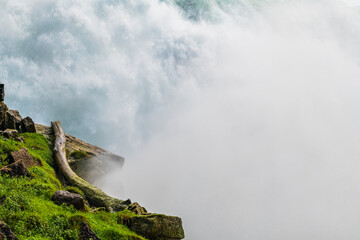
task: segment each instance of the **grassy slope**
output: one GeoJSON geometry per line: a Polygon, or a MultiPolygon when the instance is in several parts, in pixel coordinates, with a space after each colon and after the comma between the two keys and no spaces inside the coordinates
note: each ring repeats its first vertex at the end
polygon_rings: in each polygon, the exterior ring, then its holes
{"type": "MultiPolygon", "coordinates": [[[[25,138],[25,143],[5,139],[0,137],[0,167],[7,164],[5,160],[7,153],[17,150],[22,147],[27,148],[29,152],[33,157],[38,159],[43,163],[43,167],[34,167],[30,168],[31,177],[11,178],[0,175],[0,219],[7,223],[19,239],[35,240],[36,239],[67,240],[78,239],[78,230],[80,222],[84,220],[88,222],[92,229],[101,240],[126,239],[145,239],[128,230],[125,226],[117,224],[118,214],[103,211],[91,212],[89,210],[85,212],[76,210],[73,206],[58,206],[51,201],[51,197],[54,192],[58,190],[64,189],[61,183],[56,177],[54,169],[54,162],[51,149],[45,137],[40,134],[32,133],[26,133],[21,135],[25,138]]],[[[73,187],[68,190],[77,191],[73,187]]]]}

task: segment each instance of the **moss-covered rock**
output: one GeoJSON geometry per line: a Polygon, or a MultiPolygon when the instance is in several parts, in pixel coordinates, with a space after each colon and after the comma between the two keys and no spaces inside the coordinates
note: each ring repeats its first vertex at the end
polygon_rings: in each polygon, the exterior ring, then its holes
{"type": "Polygon", "coordinates": [[[168,216],[160,214],[152,214],[141,216],[137,215],[133,215],[123,214],[120,213],[118,219],[118,223],[128,226],[130,230],[151,240],[175,240],[184,238],[184,231],[182,226],[182,222],[181,218],[173,216],[168,216]]]}
{"type": "Polygon", "coordinates": [[[69,155],[75,159],[79,159],[87,157],[87,154],[83,151],[75,151],[73,152],[69,155]]]}
{"type": "Polygon", "coordinates": [[[125,208],[125,210],[131,211],[132,212],[138,215],[147,215],[148,213],[146,209],[136,202],[135,202],[133,203],[132,203],[125,208]]]}

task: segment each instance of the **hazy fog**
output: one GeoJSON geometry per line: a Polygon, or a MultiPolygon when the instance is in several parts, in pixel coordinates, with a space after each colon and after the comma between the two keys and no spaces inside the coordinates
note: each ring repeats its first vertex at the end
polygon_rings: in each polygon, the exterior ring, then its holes
{"type": "Polygon", "coordinates": [[[351,240],[360,238],[360,147],[360,16],[355,1],[190,1],[178,2],[179,7],[170,1],[67,1],[44,0],[23,3],[8,1],[0,1],[4,7],[0,10],[0,27],[7,30],[0,33],[0,77],[6,85],[8,105],[44,123],[54,120],[61,120],[65,129],[70,133],[123,155],[126,159],[125,167],[97,182],[108,192],[116,196],[137,201],[149,210],[180,216],[184,222],[186,239],[283,240],[292,239],[347,239],[351,240]]]}

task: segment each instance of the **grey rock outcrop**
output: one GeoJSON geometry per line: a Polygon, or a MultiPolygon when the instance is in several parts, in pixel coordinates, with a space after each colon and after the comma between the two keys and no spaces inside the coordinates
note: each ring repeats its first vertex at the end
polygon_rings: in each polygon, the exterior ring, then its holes
{"type": "Polygon", "coordinates": [[[0,129],[3,130],[5,129],[5,125],[6,113],[8,110],[8,109],[5,103],[1,102],[0,103],[0,129]]]}
{"type": "Polygon", "coordinates": [[[20,114],[17,110],[8,110],[8,108],[4,102],[0,102],[0,130],[11,129],[15,129],[19,131],[20,132],[26,132],[35,133],[36,131],[35,125],[33,121],[29,116],[24,119],[23,120],[20,114]]]}
{"type": "Polygon", "coordinates": [[[33,121],[30,117],[27,117],[23,119],[21,123],[21,130],[24,132],[35,133],[36,131],[35,125],[33,121]]]}
{"type": "Polygon", "coordinates": [[[14,129],[18,129],[18,131],[21,127],[21,123],[23,119],[17,110],[9,110],[6,112],[5,127],[5,128],[14,129]]]}

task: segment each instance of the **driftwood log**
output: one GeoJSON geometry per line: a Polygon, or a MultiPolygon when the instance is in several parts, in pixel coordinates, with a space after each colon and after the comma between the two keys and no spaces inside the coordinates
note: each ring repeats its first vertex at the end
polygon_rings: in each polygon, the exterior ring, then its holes
{"type": "Polygon", "coordinates": [[[79,177],[71,168],[68,163],[66,156],[66,150],[65,146],[66,140],[64,132],[59,121],[51,122],[51,124],[55,135],[54,152],[56,163],[58,166],[60,172],[65,178],[70,185],[78,187],[84,194],[90,205],[97,207],[104,207],[110,211],[120,211],[124,209],[131,203],[130,200],[123,201],[109,196],[98,188],[79,177]]]}

